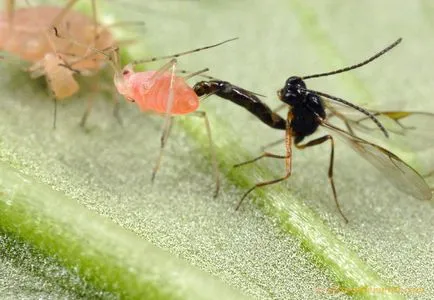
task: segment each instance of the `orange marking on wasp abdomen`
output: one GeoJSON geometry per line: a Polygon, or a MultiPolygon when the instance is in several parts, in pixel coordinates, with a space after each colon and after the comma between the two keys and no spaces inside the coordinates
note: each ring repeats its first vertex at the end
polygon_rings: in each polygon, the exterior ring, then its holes
{"type": "MultiPolygon", "coordinates": [[[[152,111],[163,114],[166,113],[169,97],[170,83],[172,75],[170,72],[166,72],[153,78],[157,71],[148,71],[146,72],[128,73],[124,74],[124,78],[123,83],[117,85],[118,91],[128,99],[133,99],[142,111],[152,111]]],[[[199,105],[199,99],[195,92],[186,82],[183,77],[175,76],[173,87],[173,104],[170,114],[177,115],[187,114],[196,111],[199,105]]]]}
{"type": "MultiPolygon", "coordinates": [[[[68,40],[56,38],[54,32],[48,31],[49,27],[56,16],[62,11],[62,7],[48,6],[40,6],[36,7],[17,9],[14,13],[13,30],[9,27],[7,13],[0,14],[0,49],[14,54],[27,61],[36,62],[44,59],[46,53],[52,53],[54,52],[48,40],[48,33],[58,53],[67,55],[69,57],[83,57],[88,53],[86,48],[70,43],[68,40]]],[[[98,49],[104,49],[113,45],[114,40],[109,30],[98,24],[98,35],[95,39],[93,19],[86,15],[76,11],[70,10],[56,27],[62,32],[66,31],[71,38],[83,44],[92,45],[98,49]]],[[[99,70],[103,65],[106,59],[101,54],[95,53],[95,54],[74,64],[74,68],[78,70],[99,70]]]]}

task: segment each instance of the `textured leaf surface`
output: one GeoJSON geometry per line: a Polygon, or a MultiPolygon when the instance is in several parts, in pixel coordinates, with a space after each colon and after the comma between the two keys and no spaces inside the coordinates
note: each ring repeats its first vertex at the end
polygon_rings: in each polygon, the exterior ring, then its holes
{"type": "MultiPolygon", "coordinates": [[[[123,128],[113,119],[109,95],[101,94],[96,101],[86,132],[76,126],[85,107],[85,95],[60,105],[57,131],[51,131],[52,104],[39,82],[32,81],[13,66],[3,66],[0,124],[0,228],[4,233],[0,242],[2,254],[0,279],[6,295],[61,297],[136,295],[133,290],[151,288],[159,298],[196,298],[218,296],[211,287],[236,299],[241,293],[248,297],[266,299],[311,298],[328,288],[383,287],[421,288],[422,293],[409,292],[405,295],[430,299],[433,294],[433,214],[433,202],[421,202],[400,194],[343,144],[337,145],[336,180],[342,207],[351,223],[345,225],[336,211],[326,177],[329,149],[326,145],[294,154],[294,176],[286,183],[260,191],[236,213],[233,208],[246,188],[257,181],[279,176],[283,171],[282,162],[269,160],[238,170],[230,170],[230,165],[259,155],[261,146],[281,137],[281,133],[272,131],[249,116],[242,109],[212,97],[202,107],[210,116],[224,181],[221,198],[212,199],[213,180],[207,152],[205,131],[200,120],[184,117],[174,128],[156,184],[150,185],[150,172],[159,147],[162,118],[140,114],[133,105],[122,105],[123,128]],[[147,260],[153,254],[168,261],[152,260],[164,283],[147,278],[153,269],[147,260]]],[[[133,58],[177,52],[236,36],[241,38],[235,43],[181,59],[180,68],[195,70],[210,66],[212,75],[267,95],[267,103],[277,107],[275,92],[288,76],[321,72],[357,62],[400,36],[404,37],[404,43],[376,63],[355,72],[309,82],[312,88],[337,95],[354,102],[393,109],[434,109],[431,99],[434,39],[433,35],[434,11],[429,1],[404,1],[398,6],[395,1],[309,1],[239,1],[235,2],[157,1],[144,4],[140,1],[115,1],[104,9],[119,19],[144,20],[147,28],[134,29],[141,38],[131,50],[133,58]]],[[[401,153],[418,166],[429,169],[429,150],[424,157],[401,153]]],[[[375,296],[400,297],[398,293],[376,292],[375,296]]],[[[368,296],[369,290],[353,290],[356,296],[368,296]]],[[[335,296],[327,292],[320,297],[335,296]]]]}

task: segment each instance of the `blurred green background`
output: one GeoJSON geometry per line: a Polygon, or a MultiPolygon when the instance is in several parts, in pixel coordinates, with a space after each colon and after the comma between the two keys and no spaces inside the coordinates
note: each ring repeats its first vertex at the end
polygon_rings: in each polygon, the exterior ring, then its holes
{"type": "MultiPolygon", "coordinates": [[[[220,198],[212,199],[213,181],[204,127],[200,120],[184,117],[176,122],[155,185],[150,184],[151,169],[158,152],[162,120],[159,116],[141,114],[134,105],[122,102],[121,115],[124,123],[121,127],[112,116],[112,105],[105,93],[98,97],[85,131],[78,126],[86,102],[86,93],[59,105],[57,130],[51,130],[52,104],[40,81],[33,81],[12,64],[2,64],[0,126],[0,200],[2,212],[0,222],[0,292],[7,298],[29,298],[132,297],[127,287],[115,284],[119,274],[98,279],[97,265],[105,262],[83,260],[81,254],[103,249],[109,254],[130,249],[140,252],[140,244],[148,242],[169,253],[170,261],[180,259],[186,262],[184,270],[202,270],[181,282],[167,282],[168,289],[186,288],[186,294],[164,294],[165,283],[152,285],[161,295],[154,298],[207,298],[212,290],[194,278],[211,275],[220,291],[236,299],[239,292],[248,298],[271,299],[350,297],[343,293],[323,293],[324,289],[378,285],[422,289],[421,293],[355,293],[361,297],[400,297],[431,299],[434,295],[433,201],[422,202],[400,193],[358,156],[338,141],[336,149],[335,180],[342,208],[350,222],[345,224],[336,210],[327,178],[329,145],[294,152],[293,176],[287,182],[266,189],[249,198],[236,213],[234,207],[247,187],[258,181],[279,176],[285,171],[282,162],[270,159],[238,170],[231,170],[230,165],[257,156],[262,146],[282,137],[282,133],[269,129],[242,109],[215,97],[203,102],[203,109],[209,114],[223,179],[220,198]],[[45,206],[28,207],[32,198],[26,199],[13,220],[14,205],[8,205],[11,191],[25,192],[37,185],[35,195],[45,206]],[[67,254],[55,243],[58,236],[64,244],[70,238],[81,252],[67,254]],[[38,219],[47,210],[50,217],[61,211],[69,221],[38,219]],[[44,244],[31,242],[39,236],[53,237],[49,252],[44,244]],[[90,242],[81,229],[102,233],[97,242],[90,242]],[[14,178],[11,169],[23,174],[23,188],[14,178]],[[61,223],[58,232],[52,233],[48,221],[61,223]],[[106,235],[107,228],[116,228],[117,235],[106,235]],[[39,189],[55,190],[61,193],[40,193],[39,189]],[[36,233],[20,229],[30,224],[36,233]],[[117,249],[106,249],[115,242],[117,249]]],[[[267,96],[265,100],[273,109],[279,105],[275,93],[289,76],[323,72],[358,62],[401,36],[404,42],[386,56],[360,70],[307,82],[311,87],[369,107],[434,111],[433,93],[434,5],[429,1],[266,1],[113,1],[101,2],[100,13],[117,20],[144,21],[145,27],[124,28],[123,32],[132,31],[138,42],[128,49],[134,59],[178,52],[210,44],[233,37],[241,37],[236,42],[180,59],[180,68],[194,71],[209,66],[212,75],[267,96]]],[[[399,154],[422,169],[431,169],[430,153],[406,153],[396,148],[399,154]]],[[[102,273],[116,260],[106,259],[107,266],[99,266],[102,273]]],[[[120,260],[116,266],[122,270],[130,265],[120,260]]],[[[275,147],[273,152],[283,152],[283,148],[275,147]]],[[[160,62],[146,67],[158,67],[160,62]]]]}

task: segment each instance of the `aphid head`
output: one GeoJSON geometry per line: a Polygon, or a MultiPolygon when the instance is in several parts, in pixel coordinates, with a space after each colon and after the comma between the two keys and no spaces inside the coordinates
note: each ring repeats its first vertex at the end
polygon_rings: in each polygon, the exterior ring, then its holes
{"type": "Polygon", "coordinates": [[[114,76],[114,83],[118,92],[122,95],[124,95],[128,100],[129,89],[129,85],[128,83],[131,75],[134,73],[133,68],[131,64],[129,64],[124,67],[120,73],[116,72],[114,76]]]}
{"type": "Polygon", "coordinates": [[[123,80],[128,80],[129,78],[134,72],[132,64],[127,64],[122,70],[122,77],[125,79],[123,80]]]}
{"type": "Polygon", "coordinates": [[[279,99],[284,102],[292,106],[304,101],[304,93],[303,89],[306,89],[306,85],[302,78],[297,76],[293,76],[289,78],[288,78],[283,88],[277,92],[279,99]]]}

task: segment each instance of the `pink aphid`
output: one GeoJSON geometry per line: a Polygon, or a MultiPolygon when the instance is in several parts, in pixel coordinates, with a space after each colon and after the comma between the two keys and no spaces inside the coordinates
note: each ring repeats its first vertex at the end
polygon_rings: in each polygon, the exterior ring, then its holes
{"type": "MultiPolygon", "coordinates": [[[[151,111],[162,114],[167,113],[170,87],[172,76],[172,72],[164,72],[159,75],[157,71],[135,72],[130,64],[123,69],[122,76],[122,80],[115,80],[115,84],[118,92],[128,100],[136,103],[139,107],[141,111],[151,111]]],[[[197,110],[199,106],[199,98],[191,87],[187,83],[184,77],[174,76],[172,85],[173,100],[170,114],[177,115],[189,114],[197,110]]]]}
{"type": "MultiPolygon", "coordinates": [[[[7,0],[9,11],[0,13],[0,49],[7,52],[12,53],[27,61],[35,63],[44,59],[47,53],[51,53],[58,52],[70,63],[74,62],[74,69],[81,71],[97,71],[103,67],[104,63],[103,57],[99,54],[89,55],[86,48],[75,46],[66,40],[56,38],[51,28],[54,26],[59,30],[67,32],[71,38],[83,44],[91,46],[98,49],[106,49],[111,46],[113,46],[115,42],[109,28],[101,25],[97,21],[95,15],[93,18],[79,12],[70,9],[79,0],[68,0],[64,7],[50,6],[38,6],[15,9],[15,1],[7,0]]],[[[95,3],[91,6],[95,7],[95,3]]]]}
{"type": "Polygon", "coordinates": [[[236,39],[231,39],[216,44],[168,56],[156,57],[149,59],[134,61],[127,65],[122,70],[118,65],[119,59],[116,55],[110,59],[115,70],[114,83],[119,93],[125,97],[128,101],[135,102],[139,107],[141,111],[148,111],[166,115],[161,140],[160,153],[152,174],[153,181],[159,168],[164,148],[170,132],[171,124],[173,115],[182,115],[191,114],[203,118],[209,139],[210,148],[216,181],[215,197],[219,190],[219,174],[214,150],[211,135],[210,125],[206,113],[202,111],[198,111],[199,105],[199,98],[191,87],[187,84],[186,80],[201,73],[208,71],[208,69],[204,69],[187,75],[183,77],[175,75],[176,58],[183,55],[215,47],[236,39]],[[139,64],[156,61],[163,59],[172,59],[157,71],[134,72],[133,66],[139,64]]]}
{"type": "MultiPolygon", "coordinates": [[[[55,100],[61,100],[69,97],[77,93],[80,87],[74,76],[78,74],[85,75],[94,75],[106,65],[105,55],[91,51],[86,47],[78,46],[68,40],[57,38],[57,31],[64,33],[81,44],[98,49],[105,50],[113,46],[115,42],[109,27],[97,23],[95,0],[91,0],[92,6],[92,17],[70,9],[79,0],[68,0],[63,7],[44,5],[15,9],[15,0],[5,0],[6,11],[0,13],[0,50],[13,54],[23,60],[33,64],[26,69],[32,78],[44,76],[55,100]]],[[[91,110],[91,97],[89,97],[87,108],[80,123],[83,127],[91,110]]],[[[54,122],[55,127],[56,115],[56,107],[55,105],[54,122]]]]}

